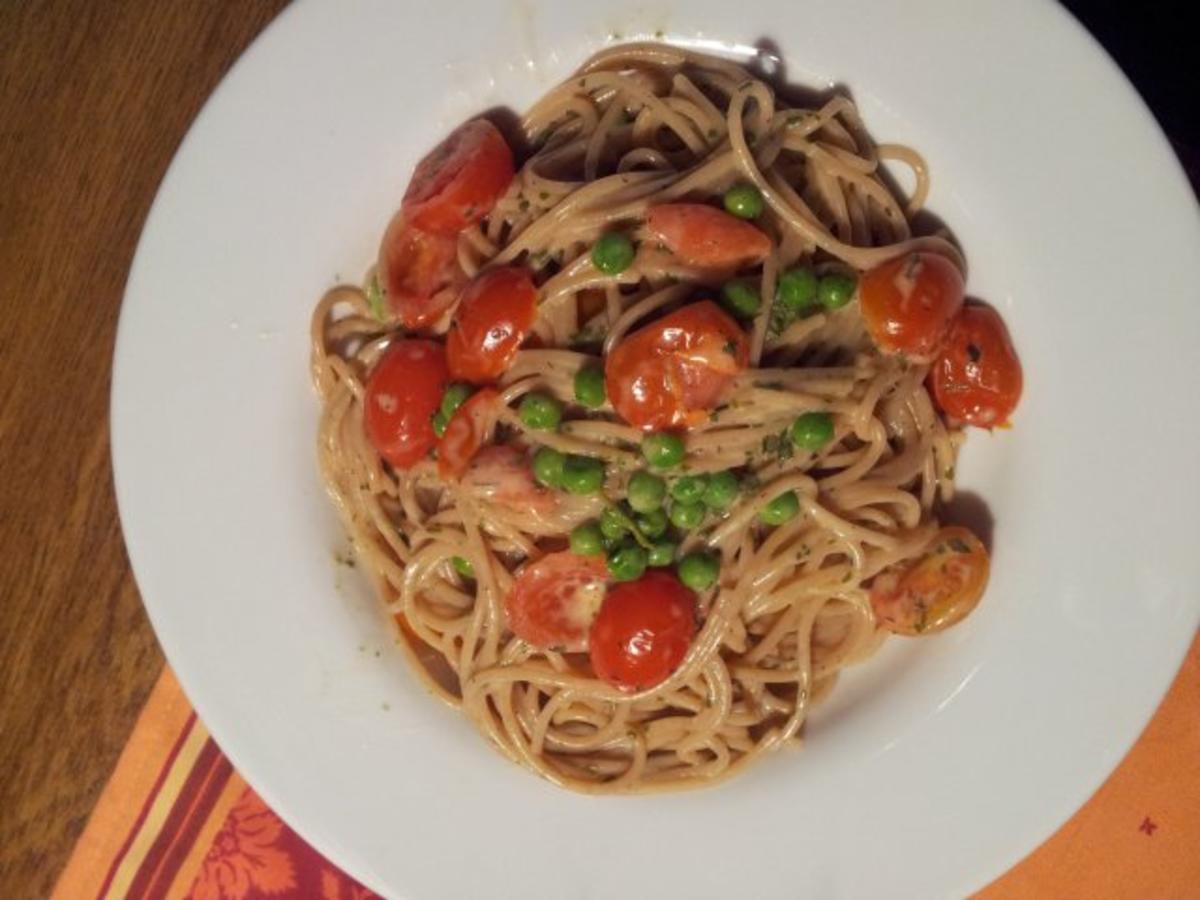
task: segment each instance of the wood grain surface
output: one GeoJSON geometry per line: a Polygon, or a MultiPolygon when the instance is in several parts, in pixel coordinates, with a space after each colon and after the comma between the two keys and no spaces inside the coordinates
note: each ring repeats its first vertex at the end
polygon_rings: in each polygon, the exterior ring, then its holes
{"type": "Polygon", "coordinates": [[[171,157],[203,102],[244,48],[284,5],[283,0],[232,3],[64,0],[0,0],[0,301],[5,320],[0,336],[0,755],[0,898],[46,897],[127,737],[163,662],[125,558],[113,495],[109,452],[108,409],[111,355],[122,292],[140,229],[171,157]]]}

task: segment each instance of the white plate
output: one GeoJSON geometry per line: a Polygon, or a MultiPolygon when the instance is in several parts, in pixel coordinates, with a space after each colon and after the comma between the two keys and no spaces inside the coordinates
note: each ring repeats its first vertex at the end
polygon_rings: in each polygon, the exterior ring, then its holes
{"type": "Polygon", "coordinates": [[[964,894],[1002,873],[1081,805],[1128,749],[1160,699],[1195,629],[1200,608],[1196,478],[1200,239],[1193,197],[1153,120],[1114,66],[1063,11],[1047,3],[730,2],[444,3],[423,11],[382,0],[371,3],[304,2],[283,15],[245,55],[202,112],[173,163],[149,218],[129,281],[116,352],[112,428],[119,503],[130,555],[158,637],[195,706],[233,762],[292,827],[355,876],[390,897],[926,897],[964,894]],[[616,33],[628,38],[656,33],[696,45],[774,43],[795,82],[849,85],[876,137],[915,144],[934,168],[933,209],[952,225],[970,257],[970,292],[995,302],[1012,328],[1028,377],[1014,431],[970,435],[961,480],[989,503],[996,522],[994,582],[978,614],[943,637],[897,642],[846,681],[812,724],[804,750],[779,754],[727,786],[683,795],[590,799],[560,791],[501,760],[461,718],[424,694],[391,646],[364,586],[333,560],[342,543],[315,469],[316,404],[307,382],[307,321],[318,295],[336,280],[359,277],[419,155],[462,118],[499,103],[522,108],[616,33]]]}

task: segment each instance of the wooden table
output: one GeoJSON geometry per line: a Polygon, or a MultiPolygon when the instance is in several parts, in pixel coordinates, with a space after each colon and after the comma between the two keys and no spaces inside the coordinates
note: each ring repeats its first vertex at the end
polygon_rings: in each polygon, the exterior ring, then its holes
{"type": "Polygon", "coordinates": [[[236,3],[64,0],[0,0],[0,296],[5,322],[0,332],[0,781],[0,898],[46,897],[89,813],[163,664],[125,557],[114,501],[109,451],[108,405],[112,348],[124,284],[142,224],[167,165],[196,113],[229,66],[285,3],[281,0],[236,3]]]}

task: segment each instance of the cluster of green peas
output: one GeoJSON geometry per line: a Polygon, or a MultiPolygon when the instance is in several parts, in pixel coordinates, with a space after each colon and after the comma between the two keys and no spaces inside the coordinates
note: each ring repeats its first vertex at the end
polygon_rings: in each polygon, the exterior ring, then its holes
{"type": "MultiPolygon", "coordinates": [[[[629,480],[625,503],[606,508],[599,519],[583,523],[573,529],[569,538],[571,551],[584,556],[606,555],[606,569],[615,581],[635,581],[648,569],[674,565],[682,583],[699,592],[713,586],[719,575],[719,563],[715,555],[700,551],[686,554],[676,562],[677,544],[667,534],[670,525],[682,533],[700,527],[709,513],[725,511],[736,499],[742,487],[735,473],[729,470],[709,474],[681,475],[668,486],[666,479],[650,470],[637,470],[629,480]]],[[[533,475],[540,484],[577,495],[589,495],[601,491],[605,476],[604,466],[598,459],[562,453],[550,447],[540,447],[533,459],[533,475]]],[[[833,417],[827,412],[809,412],[797,417],[790,430],[790,438],[797,447],[814,452],[827,445],[834,435],[833,417]]],[[[650,467],[662,471],[677,467],[686,456],[683,440],[671,433],[653,433],[642,439],[641,452],[650,467]]],[[[789,489],[771,500],[759,513],[760,522],[773,527],[785,524],[800,513],[799,496],[789,489]]],[[[451,560],[457,572],[467,579],[475,576],[469,560],[456,556],[451,560]]]]}
{"type": "MultiPolygon", "coordinates": [[[[639,470],[630,477],[625,503],[608,507],[599,518],[579,525],[569,534],[572,552],[587,556],[605,555],[608,573],[616,581],[635,580],[649,568],[674,566],[682,583],[694,590],[703,591],[715,584],[719,574],[719,562],[713,554],[698,551],[686,554],[676,561],[677,543],[667,533],[672,525],[678,532],[687,532],[700,526],[709,513],[723,511],[733,503],[740,490],[739,480],[731,470],[705,475],[682,475],[668,484],[666,478],[647,470],[639,470]]],[[[663,472],[681,464],[685,454],[683,440],[669,432],[647,435],[642,444],[642,454],[652,468],[663,472]]]]}

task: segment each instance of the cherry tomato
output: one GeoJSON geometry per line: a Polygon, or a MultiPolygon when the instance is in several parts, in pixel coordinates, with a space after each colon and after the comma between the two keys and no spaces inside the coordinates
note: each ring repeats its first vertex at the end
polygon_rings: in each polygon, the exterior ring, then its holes
{"type": "Polygon", "coordinates": [[[467,398],[451,417],[438,444],[438,472],[443,479],[457,481],[462,477],[475,454],[479,451],[492,424],[498,400],[497,391],[486,387],[467,398]]]}
{"type": "Polygon", "coordinates": [[[369,440],[383,458],[397,468],[407,469],[426,456],[437,442],[430,419],[438,408],[449,377],[443,346],[430,340],[396,340],[385,351],[368,377],[364,402],[364,425],[369,440]]]}
{"type": "Polygon", "coordinates": [[[452,376],[458,380],[480,383],[494,381],[508,368],[520,345],[532,327],[537,315],[537,294],[532,278],[527,270],[517,267],[500,267],[483,272],[468,285],[462,295],[447,341],[448,362],[452,376]]]}
{"type": "Polygon", "coordinates": [[[419,162],[415,169],[401,206],[414,225],[432,233],[453,236],[486,217],[514,178],[514,162],[511,150],[497,128],[486,119],[476,119],[461,125],[419,162]]]}
{"type": "Polygon", "coordinates": [[[652,207],[647,214],[647,226],[650,233],[687,264],[714,269],[735,269],[762,261],[771,251],[771,241],[762,231],[747,222],[711,206],[693,203],[675,203],[652,207]]]}
{"type": "Polygon", "coordinates": [[[888,569],[876,576],[870,588],[870,601],[879,625],[897,634],[912,636],[930,634],[944,629],[963,619],[978,604],[988,581],[990,563],[987,551],[972,531],[960,525],[940,529],[929,548],[917,561],[899,569],[888,569]]]}
{"type": "Polygon", "coordinates": [[[542,513],[550,512],[558,506],[557,495],[538,484],[534,479],[529,461],[521,451],[512,445],[490,445],[481,449],[474,457],[462,479],[462,484],[489,500],[516,508],[542,513]]]}
{"type": "Polygon", "coordinates": [[[603,558],[579,556],[566,550],[549,554],[525,566],[514,582],[504,602],[509,626],[513,633],[535,647],[576,652],[586,649],[588,630],[604,598],[606,570],[603,558]]]}
{"type": "Polygon", "coordinates": [[[1022,370],[1004,322],[996,311],[988,306],[972,304],[964,307],[952,325],[948,339],[932,369],[931,377],[935,399],[942,410],[953,419],[984,428],[1006,425],[1021,396],[1023,384],[1022,370]]]}
{"type": "Polygon", "coordinates": [[[457,260],[457,239],[423,231],[404,218],[403,213],[398,213],[389,224],[380,247],[378,274],[391,311],[410,329],[424,328],[437,322],[457,299],[467,279],[457,260]]]}
{"type": "Polygon", "coordinates": [[[589,646],[592,665],[598,677],[624,690],[641,690],[659,684],[676,670],[686,655],[696,631],[696,597],[675,575],[665,570],[655,569],[632,581],[619,584],[609,591],[591,628],[589,646]]]}
{"type": "Polygon", "coordinates": [[[887,353],[903,353],[916,357],[929,357],[937,351],[963,304],[964,284],[962,275],[950,260],[933,253],[914,252],[888,261],[865,273],[859,285],[860,306],[869,332],[879,348],[887,353]]]}
{"type": "Polygon", "coordinates": [[[749,354],[747,337],[737,323],[712,302],[706,300],[690,304],[626,336],[607,357],[605,367],[606,392],[618,414],[632,425],[649,431],[692,426],[706,421],[709,410],[716,406],[733,377],[746,367],[749,354]]]}

